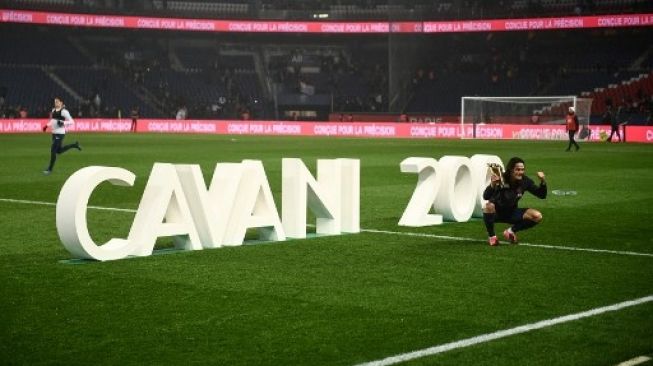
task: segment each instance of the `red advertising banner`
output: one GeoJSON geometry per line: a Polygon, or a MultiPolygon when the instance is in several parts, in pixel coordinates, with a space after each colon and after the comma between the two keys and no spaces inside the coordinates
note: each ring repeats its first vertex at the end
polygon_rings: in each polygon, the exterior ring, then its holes
{"type": "Polygon", "coordinates": [[[125,28],[216,32],[278,33],[381,33],[398,32],[421,32],[422,23],[413,22],[402,22],[390,24],[389,22],[324,22],[288,21],[225,20],[168,18],[108,15],[99,15],[13,10],[0,10],[0,21],[8,23],[20,23],[88,27],[125,28]]]}
{"type": "MultiPolygon", "coordinates": [[[[142,119],[137,122],[137,132],[148,133],[175,133],[237,135],[303,136],[383,138],[459,139],[461,138],[521,140],[567,140],[567,134],[563,125],[526,125],[504,124],[477,125],[475,132],[473,126],[468,125],[463,128],[457,123],[402,123],[380,122],[316,122],[270,121],[176,120],[142,119]]],[[[78,119],[72,127],[67,130],[71,132],[129,133],[131,129],[131,119],[78,119]]],[[[0,133],[6,134],[19,133],[41,133],[46,119],[0,119],[0,133]]],[[[625,133],[628,142],[636,142],[653,143],[653,126],[625,126],[625,133]]],[[[587,137],[578,140],[601,141],[601,136],[610,133],[610,125],[592,125],[587,137]]]]}
{"type": "Polygon", "coordinates": [[[443,33],[497,31],[543,30],[558,29],[636,27],[653,26],[653,14],[606,15],[596,16],[549,18],[504,19],[464,21],[416,22],[345,22],[226,20],[167,18],[152,17],[63,13],[0,9],[0,23],[19,23],[87,27],[146,29],[216,32],[277,33],[330,33],[359,34],[414,33],[443,33]]]}
{"type": "Polygon", "coordinates": [[[629,14],[627,15],[611,15],[595,16],[573,17],[549,18],[507,19],[494,20],[460,21],[424,22],[423,29],[423,33],[440,33],[473,32],[508,31],[537,30],[571,29],[594,28],[638,27],[643,26],[653,26],[653,14],[629,14]]]}
{"type": "Polygon", "coordinates": [[[625,135],[626,141],[630,142],[653,143],[653,126],[625,126],[625,130],[626,134],[625,135]]]}

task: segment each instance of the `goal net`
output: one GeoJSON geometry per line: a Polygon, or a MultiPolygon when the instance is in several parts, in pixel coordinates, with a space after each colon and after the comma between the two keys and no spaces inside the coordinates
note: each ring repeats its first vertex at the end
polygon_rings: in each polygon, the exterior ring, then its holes
{"type": "Polygon", "coordinates": [[[461,97],[461,138],[476,138],[476,126],[483,124],[509,124],[532,125],[564,125],[567,112],[569,107],[574,107],[581,126],[581,131],[586,128],[589,123],[592,102],[592,98],[581,98],[574,96],[551,96],[529,97],[461,97]]]}

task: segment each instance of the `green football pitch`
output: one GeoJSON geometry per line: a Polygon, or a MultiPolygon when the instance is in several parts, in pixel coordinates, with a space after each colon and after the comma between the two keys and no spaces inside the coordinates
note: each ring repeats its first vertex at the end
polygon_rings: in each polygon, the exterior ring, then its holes
{"type": "MultiPolygon", "coordinates": [[[[566,142],[306,138],[131,134],[82,134],[66,137],[69,143],[79,138],[84,151],[72,150],[61,156],[51,176],[41,174],[49,159],[50,135],[0,135],[0,219],[3,237],[0,247],[0,365],[78,364],[83,365],[359,365],[365,363],[423,365],[611,365],[653,353],[653,145],[585,143],[578,152],[565,152],[566,142]],[[73,261],[57,236],[54,204],[67,177],[88,165],[115,166],[130,170],[137,176],[134,187],[99,186],[89,204],[111,209],[87,211],[91,236],[98,242],[127,235],[153,162],[199,164],[208,183],[216,163],[254,159],[262,161],[279,211],[281,206],[281,158],[300,157],[314,174],[317,159],[360,158],[360,233],[189,252],[173,251],[169,254],[107,262],[73,261]],[[416,185],[417,175],[400,172],[399,163],[407,157],[469,156],[476,154],[497,154],[505,162],[514,155],[526,160],[526,174],[534,178],[537,171],[546,172],[549,190],[576,191],[576,195],[549,195],[545,201],[526,194],[519,206],[538,208],[545,215],[542,224],[520,234],[520,245],[488,246],[482,220],[415,228],[397,226],[416,185]]],[[[156,248],[169,248],[170,238],[162,238],[156,248]]],[[[499,234],[506,225],[497,224],[499,234]]]]}

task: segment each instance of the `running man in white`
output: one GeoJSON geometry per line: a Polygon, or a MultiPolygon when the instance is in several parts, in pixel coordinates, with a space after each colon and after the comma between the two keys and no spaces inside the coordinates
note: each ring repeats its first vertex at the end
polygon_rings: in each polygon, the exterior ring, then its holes
{"type": "Polygon", "coordinates": [[[78,141],[72,144],[62,146],[66,131],[66,127],[73,125],[74,121],[69,112],[64,106],[63,101],[60,97],[54,97],[54,107],[51,113],[51,118],[43,128],[44,133],[49,126],[51,128],[52,134],[51,156],[49,165],[47,169],[43,171],[43,174],[48,175],[52,172],[58,154],[62,154],[71,148],[75,148],[81,151],[82,149],[78,141]]]}

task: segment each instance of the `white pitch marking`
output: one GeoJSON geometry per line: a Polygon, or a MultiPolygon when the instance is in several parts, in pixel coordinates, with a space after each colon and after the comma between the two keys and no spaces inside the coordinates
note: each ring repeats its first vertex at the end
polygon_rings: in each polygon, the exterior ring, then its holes
{"type": "Polygon", "coordinates": [[[647,361],[651,360],[651,358],[646,356],[641,356],[625,361],[618,364],[617,366],[633,366],[647,362],[647,361]]]}
{"type": "Polygon", "coordinates": [[[653,257],[653,254],[649,253],[645,253],[628,251],[619,251],[598,249],[586,248],[571,247],[563,246],[557,246],[538,244],[523,243],[519,243],[519,245],[527,246],[532,247],[537,247],[549,249],[567,250],[574,251],[581,251],[599,253],[617,254],[622,255],[640,256],[653,257]]]}
{"type": "MultiPolygon", "coordinates": [[[[590,252],[597,253],[614,254],[621,255],[638,256],[653,257],[653,254],[649,253],[645,253],[628,251],[619,251],[598,249],[548,245],[540,244],[520,243],[521,246],[536,247],[549,249],[590,252]]],[[[457,237],[422,233],[400,232],[370,229],[360,229],[363,232],[409,236],[434,238],[436,239],[456,241],[479,242],[483,242],[485,241],[473,238],[457,237]]],[[[40,201],[23,200],[0,198],[0,202],[5,202],[52,206],[56,206],[56,203],[40,201]]],[[[133,209],[127,209],[107,207],[97,206],[87,206],[91,209],[134,213],[137,211],[133,209]]]]}
{"type": "MultiPolygon", "coordinates": [[[[653,257],[653,253],[646,253],[627,251],[621,251],[597,249],[552,245],[524,243],[521,242],[517,245],[521,246],[536,247],[548,249],[591,252],[595,253],[616,254],[621,255],[638,256],[653,257]]],[[[475,239],[473,238],[457,237],[420,233],[398,232],[368,229],[362,229],[361,231],[365,232],[386,234],[410,236],[424,237],[447,240],[477,242],[486,242],[483,240],[475,239]]]]}
{"type": "Polygon", "coordinates": [[[423,233],[399,232],[381,230],[369,229],[361,229],[362,232],[376,233],[408,236],[423,237],[433,238],[447,240],[462,241],[479,242],[479,239],[460,237],[456,237],[439,235],[423,233]]]}
{"type": "Polygon", "coordinates": [[[362,363],[354,366],[384,366],[391,365],[415,359],[434,355],[457,349],[471,346],[518,334],[524,333],[560,324],[619,310],[639,305],[653,301],[653,295],[644,297],[586,311],[541,321],[477,336],[436,346],[431,347],[420,350],[392,356],[379,360],[362,363]]]}
{"type": "MultiPolygon", "coordinates": [[[[13,199],[0,198],[0,202],[1,201],[5,202],[18,203],[49,206],[56,206],[56,203],[40,201],[21,200],[13,199]]],[[[137,211],[133,209],[127,209],[107,207],[97,206],[86,206],[91,209],[102,210],[112,211],[127,212],[134,213],[137,211]]]]}

